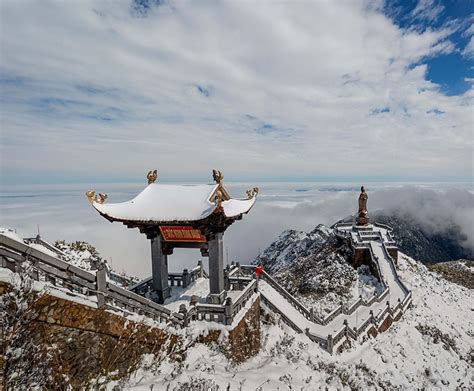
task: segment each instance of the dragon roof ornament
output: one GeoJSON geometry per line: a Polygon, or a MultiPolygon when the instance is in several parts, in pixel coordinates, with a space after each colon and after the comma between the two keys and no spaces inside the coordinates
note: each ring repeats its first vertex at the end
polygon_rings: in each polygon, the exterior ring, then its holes
{"type": "Polygon", "coordinates": [[[147,175],[148,184],[155,183],[156,180],[158,176],[158,173],[156,169],[152,171],[149,171],[147,175]]]}

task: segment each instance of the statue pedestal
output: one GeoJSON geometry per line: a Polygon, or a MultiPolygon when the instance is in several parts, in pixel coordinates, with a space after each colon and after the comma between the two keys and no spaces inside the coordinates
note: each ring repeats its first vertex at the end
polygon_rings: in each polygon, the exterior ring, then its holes
{"type": "Polygon", "coordinates": [[[373,230],[374,226],[371,224],[366,224],[362,225],[357,222],[353,227],[354,230],[365,231],[369,231],[373,230]]]}
{"type": "Polygon", "coordinates": [[[362,226],[368,225],[369,221],[369,219],[368,217],[364,217],[358,216],[360,217],[357,217],[356,221],[357,225],[362,226]]]}

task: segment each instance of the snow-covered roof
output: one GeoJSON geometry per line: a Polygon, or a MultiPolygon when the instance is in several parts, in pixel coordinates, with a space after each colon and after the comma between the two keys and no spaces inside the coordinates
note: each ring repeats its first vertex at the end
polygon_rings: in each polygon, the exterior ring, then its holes
{"type": "Polygon", "coordinates": [[[166,223],[189,222],[202,220],[211,215],[219,206],[215,198],[216,192],[220,191],[224,196],[220,203],[224,214],[227,218],[237,217],[249,211],[256,201],[256,193],[247,199],[231,199],[220,184],[200,185],[178,185],[151,183],[132,200],[120,203],[105,203],[99,199],[90,197],[92,204],[97,211],[110,220],[129,222],[166,223]]]}

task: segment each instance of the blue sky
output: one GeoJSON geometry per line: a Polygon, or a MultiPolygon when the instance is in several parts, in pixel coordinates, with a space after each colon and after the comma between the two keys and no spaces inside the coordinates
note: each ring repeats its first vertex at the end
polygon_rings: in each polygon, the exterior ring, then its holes
{"type": "Polygon", "coordinates": [[[471,88],[471,83],[465,79],[474,78],[472,55],[463,55],[463,51],[469,43],[472,35],[466,32],[474,21],[474,2],[467,0],[448,0],[440,2],[430,1],[421,2],[414,0],[408,1],[392,1],[385,3],[384,13],[403,29],[415,29],[419,31],[426,31],[426,29],[439,29],[452,22],[453,31],[449,39],[456,48],[448,53],[424,60],[428,67],[427,78],[440,86],[443,92],[448,95],[456,95],[463,94],[471,88]],[[423,8],[417,9],[419,3],[425,7],[423,14],[423,8]]]}
{"type": "Polygon", "coordinates": [[[473,67],[474,51],[473,2],[425,0],[404,1],[258,2],[121,1],[35,2],[1,2],[0,102],[1,106],[1,183],[111,182],[141,180],[149,169],[157,168],[163,181],[209,181],[212,168],[224,170],[227,179],[236,181],[341,180],[362,179],[404,181],[470,181],[473,174],[473,67]]]}

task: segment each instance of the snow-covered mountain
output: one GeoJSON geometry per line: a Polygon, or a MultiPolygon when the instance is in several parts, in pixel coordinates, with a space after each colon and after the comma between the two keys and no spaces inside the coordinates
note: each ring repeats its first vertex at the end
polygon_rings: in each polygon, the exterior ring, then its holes
{"type": "MultiPolygon", "coordinates": [[[[365,341],[348,344],[343,352],[331,355],[314,344],[304,334],[298,334],[270,311],[264,309],[266,316],[262,317],[262,348],[258,354],[244,363],[237,365],[228,360],[221,344],[188,344],[183,360],[177,361],[170,358],[164,360],[151,354],[144,355],[142,365],[127,378],[112,381],[106,380],[108,389],[227,390],[287,390],[378,389],[382,390],[409,389],[474,389],[474,355],[473,290],[450,281],[400,252],[397,273],[413,294],[413,303],[401,319],[375,338],[364,337],[365,341]]],[[[381,288],[377,281],[363,265],[356,271],[349,263],[351,253],[347,243],[335,235],[332,229],[320,225],[311,232],[286,231],[258,258],[272,274],[301,300],[321,313],[327,312],[343,298],[367,294],[381,288]]],[[[89,252],[87,256],[78,256],[78,261],[95,257],[90,249],[58,245],[64,253],[89,252]]],[[[463,273],[469,273],[472,278],[471,264],[456,262],[448,267],[463,273]]],[[[226,337],[224,332],[221,337],[224,341],[226,337]]]]}
{"type": "Polygon", "coordinates": [[[268,247],[264,251],[258,258],[258,262],[262,262],[265,267],[272,273],[277,273],[288,269],[295,259],[320,252],[321,247],[334,232],[323,225],[318,225],[314,230],[308,233],[303,231],[289,230],[282,232],[278,238],[268,247]]]}
{"type": "Polygon", "coordinates": [[[303,335],[297,334],[276,318],[274,323],[263,325],[263,347],[259,354],[243,364],[236,366],[228,361],[219,346],[194,345],[188,349],[185,360],[178,363],[167,360],[158,366],[152,355],[145,356],[142,367],[129,380],[109,384],[110,389],[117,386],[127,389],[145,390],[154,389],[185,390],[410,390],[418,389],[433,390],[473,390],[474,341],[474,327],[471,315],[474,303],[472,290],[450,282],[431,272],[423,265],[402,254],[399,258],[399,272],[402,279],[413,291],[413,305],[403,316],[386,331],[360,345],[353,345],[345,352],[331,356],[313,344],[303,335]]]}

